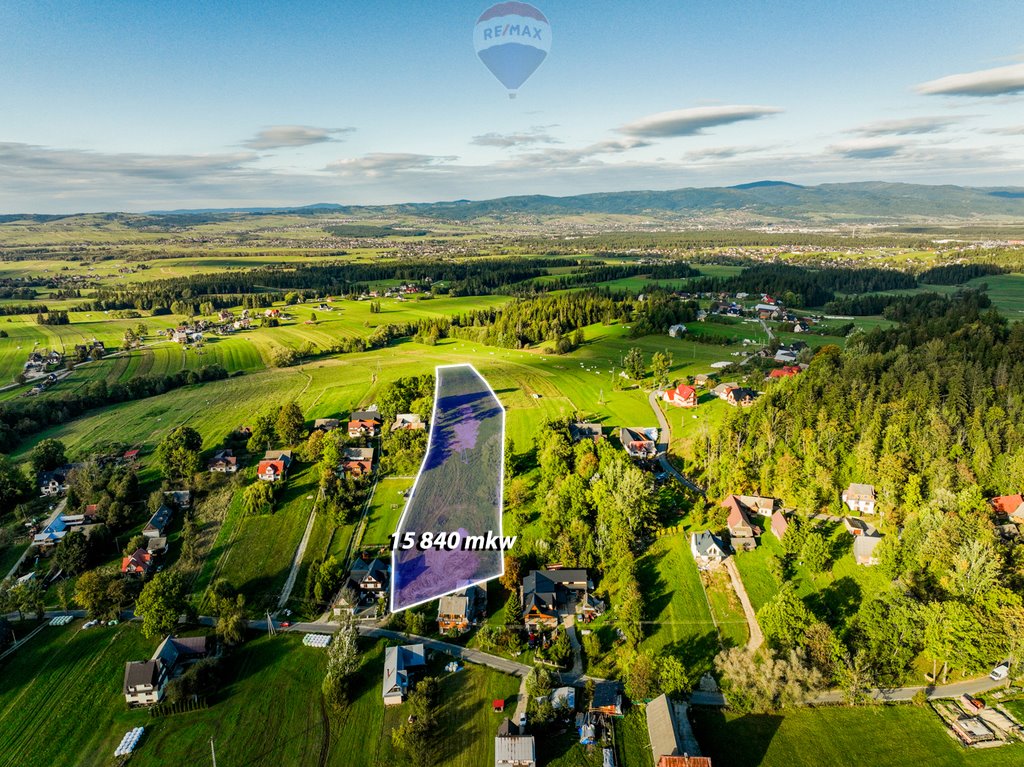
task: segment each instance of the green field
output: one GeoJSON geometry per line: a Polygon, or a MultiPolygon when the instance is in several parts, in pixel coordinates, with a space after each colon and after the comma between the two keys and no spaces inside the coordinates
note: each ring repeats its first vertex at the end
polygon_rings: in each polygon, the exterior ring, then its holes
{"type": "Polygon", "coordinates": [[[743,715],[695,707],[695,734],[704,754],[710,756],[714,765],[724,764],[730,767],[857,767],[904,767],[908,765],[928,765],[932,767],[1011,767],[1024,763],[1024,745],[1019,744],[990,749],[965,749],[949,736],[937,715],[928,708],[917,708],[909,705],[859,708],[825,708],[788,710],[778,715],[743,715]]]}
{"type": "Polygon", "coordinates": [[[367,525],[360,545],[365,546],[377,544],[390,546],[390,537],[395,531],[407,500],[401,495],[412,487],[413,478],[389,477],[380,480],[377,484],[370,507],[367,513],[367,525]]]}

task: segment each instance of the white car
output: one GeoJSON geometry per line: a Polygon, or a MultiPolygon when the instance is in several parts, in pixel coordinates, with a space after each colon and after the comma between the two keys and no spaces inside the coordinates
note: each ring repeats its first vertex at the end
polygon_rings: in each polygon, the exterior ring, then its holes
{"type": "Polygon", "coordinates": [[[524,712],[519,718],[519,727],[521,733],[525,732],[527,722],[527,718],[524,712]]]}
{"type": "Polygon", "coordinates": [[[995,669],[990,673],[990,678],[995,681],[1001,681],[1007,678],[1009,672],[1009,668],[1008,664],[1004,662],[995,667],[995,669]]]}
{"type": "Polygon", "coordinates": [[[87,622],[82,626],[83,629],[87,629],[91,628],[96,625],[97,625],[98,621],[94,620],[91,620],[87,622]]]}

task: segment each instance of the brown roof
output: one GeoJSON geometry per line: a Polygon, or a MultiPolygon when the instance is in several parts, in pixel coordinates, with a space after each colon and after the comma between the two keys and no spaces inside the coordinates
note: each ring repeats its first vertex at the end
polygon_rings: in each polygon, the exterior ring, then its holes
{"type": "Polygon", "coordinates": [[[656,767],[712,767],[711,759],[707,757],[677,756],[662,756],[656,767]]]}

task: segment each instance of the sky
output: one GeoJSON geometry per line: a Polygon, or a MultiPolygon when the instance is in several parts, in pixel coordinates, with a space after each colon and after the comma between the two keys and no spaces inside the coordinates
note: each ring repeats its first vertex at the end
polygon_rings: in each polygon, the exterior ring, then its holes
{"type": "Polygon", "coordinates": [[[510,95],[474,50],[474,29],[491,2],[354,2],[98,2],[6,0],[0,7],[0,212],[67,212],[336,203],[365,204],[728,185],[770,178],[804,184],[873,180],[989,186],[1024,186],[1024,4],[1018,0],[875,1],[760,0],[533,0],[549,24],[535,22],[548,55],[514,95],[510,95]]]}

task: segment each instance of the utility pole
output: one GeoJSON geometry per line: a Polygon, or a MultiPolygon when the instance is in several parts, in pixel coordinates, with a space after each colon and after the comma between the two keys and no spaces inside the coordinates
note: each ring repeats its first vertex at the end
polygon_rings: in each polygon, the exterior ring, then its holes
{"type": "Polygon", "coordinates": [[[216,767],[216,757],[213,738],[211,736],[210,741],[212,760],[213,767],[216,767]]]}

